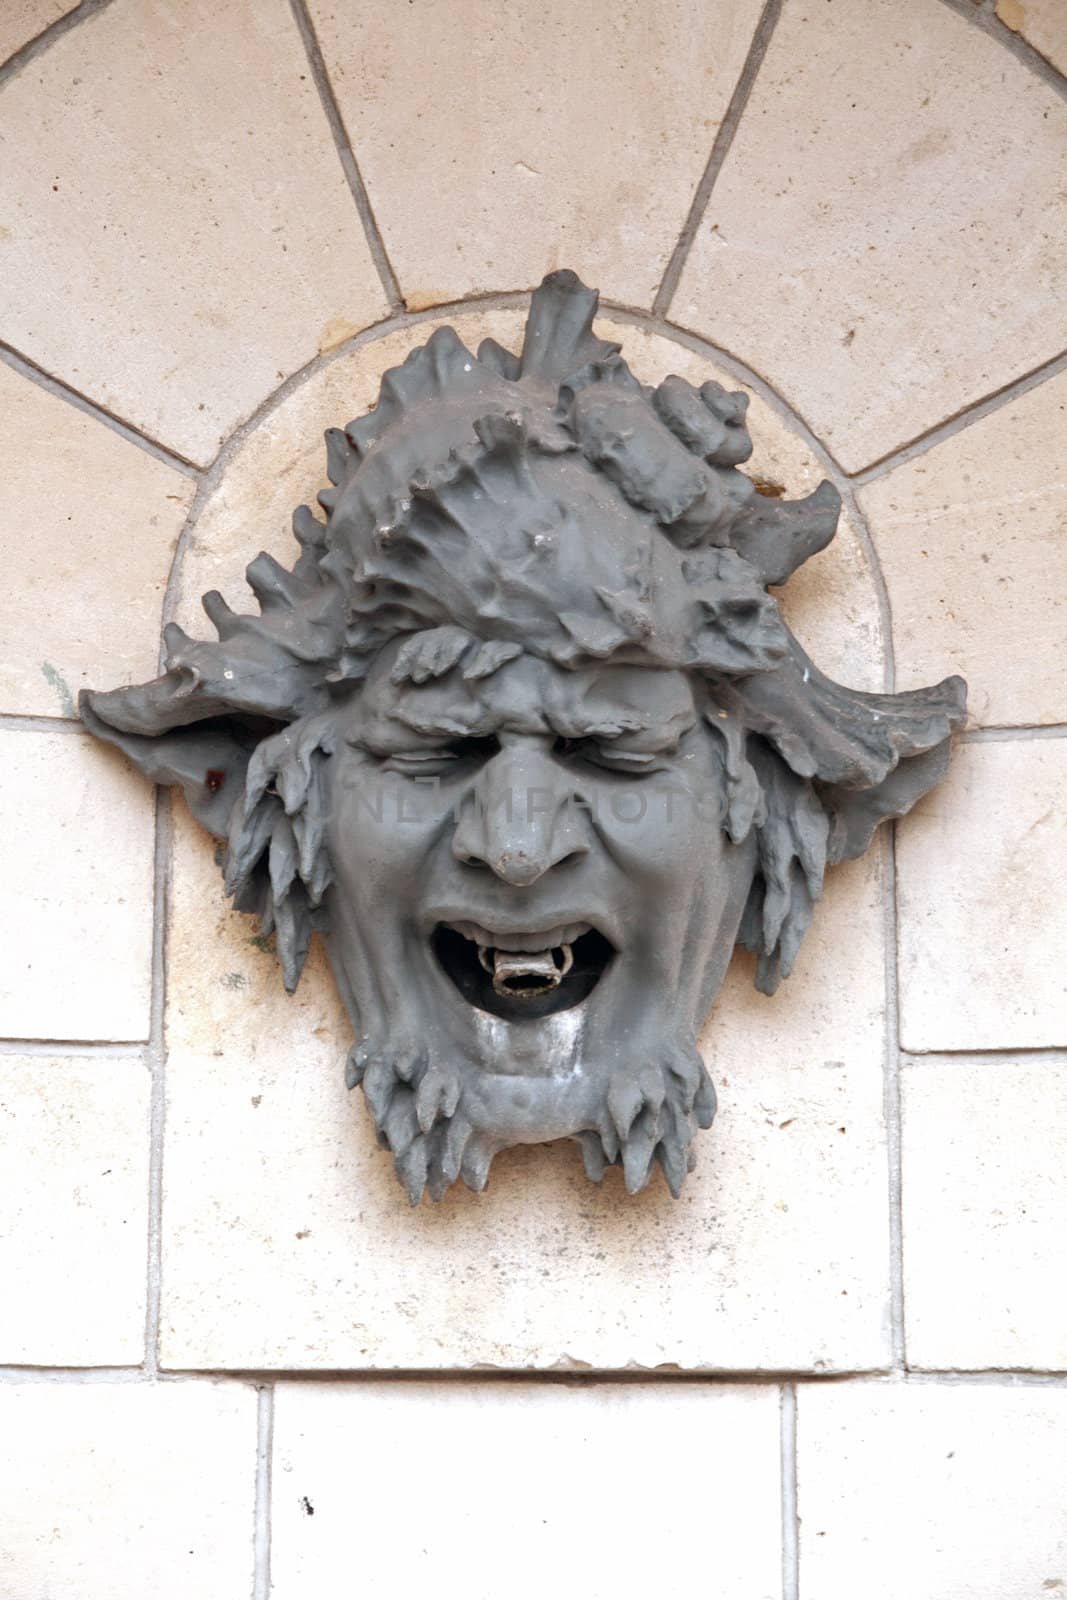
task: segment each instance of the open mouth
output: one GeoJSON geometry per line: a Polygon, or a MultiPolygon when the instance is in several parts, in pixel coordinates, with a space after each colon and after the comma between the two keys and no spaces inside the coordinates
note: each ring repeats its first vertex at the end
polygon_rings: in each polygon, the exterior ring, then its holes
{"type": "Polygon", "coordinates": [[[434,954],[447,976],[469,1004],[510,1021],[536,1019],[572,1008],[585,1000],[602,977],[616,951],[609,941],[587,923],[572,923],[534,934],[499,934],[471,922],[437,923],[431,941],[434,954]]]}

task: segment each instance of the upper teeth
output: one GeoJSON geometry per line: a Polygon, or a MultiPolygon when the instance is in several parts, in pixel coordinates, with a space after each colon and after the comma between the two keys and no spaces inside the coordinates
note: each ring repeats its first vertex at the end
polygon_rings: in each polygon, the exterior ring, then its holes
{"type": "Polygon", "coordinates": [[[496,949],[490,951],[483,946],[478,947],[479,960],[484,968],[492,974],[493,988],[499,995],[529,997],[548,992],[557,987],[573,965],[573,954],[569,944],[564,943],[560,948],[561,962],[557,965],[554,948],[536,952],[507,952],[496,949]]]}
{"type": "Polygon", "coordinates": [[[456,921],[448,924],[452,929],[486,950],[539,953],[573,943],[583,935],[591,931],[591,924],[583,922],[561,925],[537,932],[504,933],[491,930],[474,922],[456,921]]]}

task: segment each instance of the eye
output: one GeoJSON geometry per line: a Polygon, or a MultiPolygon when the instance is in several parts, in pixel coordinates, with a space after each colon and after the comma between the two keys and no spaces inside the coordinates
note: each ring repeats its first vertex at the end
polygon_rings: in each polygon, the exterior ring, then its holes
{"type": "Polygon", "coordinates": [[[660,763],[660,757],[657,753],[635,752],[590,738],[586,739],[559,737],[553,747],[554,754],[569,762],[586,764],[609,772],[633,775],[640,775],[657,770],[660,763]]]}
{"type": "Polygon", "coordinates": [[[383,769],[413,776],[437,776],[482,763],[499,752],[499,741],[493,736],[455,739],[439,746],[387,753],[383,759],[383,769]]]}

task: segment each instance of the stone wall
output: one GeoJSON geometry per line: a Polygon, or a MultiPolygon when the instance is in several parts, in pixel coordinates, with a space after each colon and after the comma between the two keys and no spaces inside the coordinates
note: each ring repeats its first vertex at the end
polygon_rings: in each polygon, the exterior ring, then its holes
{"type": "Polygon", "coordinates": [[[0,15],[0,398],[4,419],[0,506],[0,854],[0,1596],[110,1600],[330,1600],[353,1594],[691,1596],[734,1600],[1033,1600],[1067,1587],[1067,997],[1062,954],[1067,933],[1067,358],[1064,343],[1067,14],[1061,0],[590,0],[507,6],[452,0],[13,0],[0,15]],[[739,956],[703,1039],[721,1106],[683,1199],[588,1185],[573,1147],[516,1150],[499,1159],[488,1191],[410,1210],[341,1071],[349,1034],[320,955],[287,1000],[272,953],[225,904],[210,841],[73,721],[77,691],[150,677],[163,619],[199,629],[197,597],[212,586],[240,604],[243,566],[261,548],[290,555],[289,512],[324,484],[321,432],[373,403],[379,376],[447,320],[469,341],[516,338],[530,284],[566,264],[603,289],[601,326],[645,379],[715,376],[750,393],[755,473],[795,497],[830,476],[846,506],[838,539],[786,592],[789,620],[825,669],[859,688],[911,687],[959,670],[971,681],[971,717],[948,781],[864,861],[835,871],[793,978],[766,1000],[739,956]]]}

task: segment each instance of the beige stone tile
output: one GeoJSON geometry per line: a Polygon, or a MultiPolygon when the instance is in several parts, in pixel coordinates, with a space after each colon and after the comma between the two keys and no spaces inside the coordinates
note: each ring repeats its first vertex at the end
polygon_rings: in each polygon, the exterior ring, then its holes
{"type": "Polygon", "coordinates": [[[1067,477],[1063,461],[1067,424],[1067,374],[1059,375],[859,491],[889,591],[900,688],[915,687],[954,671],[968,678],[970,719],[984,725],[1067,722],[1067,477]]]}
{"type": "Polygon", "coordinates": [[[60,39],[5,87],[1,111],[9,132],[0,177],[2,316],[6,338],[41,365],[161,441],[200,463],[212,459],[222,438],[289,374],[317,353],[323,327],[341,318],[360,326],[384,314],[384,300],[288,5],[282,0],[221,7],[208,0],[140,0],[136,6],[113,5],[60,39]]]}
{"type": "Polygon", "coordinates": [[[697,8],[685,0],[584,6],[551,0],[537,8],[492,5],[483,0],[399,6],[388,0],[365,0],[357,9],[336,0],[311,0],[313,14],[333,84],[386,246],[409,303],[417,309],[478,291],[528,288],[554,267],[570,267],[617,301],[650,306],[683,223],[747,53],[760,12],[759,0],[713,0],[697,8]]]}
{"type": "Polygon", "coordinates": [[[1067,1525],[1063,1513],[1063,1485],[1067,1471],[1067,1393],[1064,1389],[856,1382],[843,1385],[799,1387],[798,1466],[800,1600],[899,1600],[904,1595],[930,1600],[1040,1600],[1067,1584],[1067,1525]]]}
{"type": "MultiPolygon", "coordinates": [[[[362,413],[376,401],[381,374],[429,338],[437,322],[427,322],[358,347],[325,364],[263,419],[238,450],[200,516],[183,558],[177,619],[193,635],[202,635],[206,624],[199,601],[203,591],[219,589],[234,609],[247,610],[252,599],[242,576],[247,563],[261,546],[289,565],[297,549],[289,526],[293,509],[326,486],[323,431],[362,413]]],[[[836,539],[779,591],[786,617],[823,671],[864,690],[882,688],[884,642],[875,589],[859,535],[844,514],[836,539]]],[[[826,473],[795,425],[786,424],[753,390],[750,394],[749,423],[755,451],[745,470],[796,499],[811,493],[826,473]]],[[[621,341],[626,357],[644,382],[658,382],[672,372],[698,383],[713,378],[732,388],[740,386],[731,374],[683,344],[608,316],[596,321],[601,336],[621,341]]],[[[472,350],[487,336],[514,350],[521,346],[524,310],[459,314],[446,319],[472,350]]]]}
{"type": "Polygon", "coordinates": [[[0,64],[5,61],[18,50],[54,22],[74,9],[80,0],[5,0],[0,12],[0,64]]]}
{"type": "Polygon", "coordinates": [[[787,0],[672,306],[670,315],[744,358],[786,394],[847,470],[857,470],[1060,351],[1067,203],[1061,180],[1066,108],[1051,89],[994,40],[948,8],[921,0],[837,0],[832,6],[787,0]]]}
{"type": "Polygon", "coordinates": [[[78,691],[86,687],[109,687],[151,678],[157,669],[161,603],[176,542],[193,496],[194,482],[102,424],[0,363],[0,409],[4,417],[3,471],[0,475],[0,555],[6,580],[0,599],[0,631],[5,639],[0,671],[0,711],[61,717],[75,716],[78,691]]]}
{"type": "Polygon", "coordinates": [[[1008,27],[1019,34],[1062,73],[1067,73],[1067,11],[1060,0],[996,0],[996,16],[1008,27]]]}
{"type": "Polygon", "coordinates": [[[1067,934],[1067,813],[1062,802],[1067,780],[1067,739],[970,743],[957,749],[947,782],[916,808],[898,836],[901,1041],[906,1051],[930,1051],[1055,1046],[1067,1043],[1067,989],[1062,954],[1067,934]]]}
{"type": "Polygon", "coordinates": [[[274,1435],[272,1589],[275,1600],[339,1600],[352,1594],[353,1485],[357,1485],[360,1522],[374,1533],[358,1546],[359,1592],[373,1598],[431,1591],[443,1600],[536,1600],[549,1593],[579,1594],[591,1600],[632,1600],[652,1594],[671,1600],[701,1591],[693,1576],[711,1564],[715,1600],[777,1600],[781,1584],[778,1390],[774,1387],[447,1384],[283,1384],[278,1389],[274,1435]],[[640,1495],[639,1527],[625,1518],[640,1495]],[[429,1462],[430,1481],[416,1482],[429,1462]]]}
{"type": "Polygon", "coordinates": [[[147,1038],[150,1006],[154,814],[152,791],[122,760],[81,734],[0,730],[0,923],[10,937],[0,969],[0,1038],[121,1041],[147,1038]]]}
{"type": "Polygon", "coordinates": [[[0,1280],[6,1287],[0,1303],[0,1363],[65,1366],[114,1366],[140,1363],[144,1354],[149,1143],[149,1073],[143,1060],[0,1055],[0,1280]]]}
{"type": "Polygon", "coordinates": [[[905,1297],[909,1364],[926,1368],[1005,1368],[1067,1370],[1067,1179],[1062,1156],[1067,1143],[1067,1073],[1062,1062],[1024,1058],[912,1060],[903,1067],[904,1111],[903,1180],[905,1297]]]}
{"type": "Polygon", "coordinates": [[[604,1367],[853,1370],[885,1363],[888,1248],[881,1070],[883,953],[875,860],[836,872],[796,972],[772,1001],[754,993],[747,962],[736,963],[705,1044],[720,1097],[720,1117],[697,1144],[698,1165],[678,1203],[658,1184],[629,1200],[614,1170],[599,1189],[587,1181],[575,1145],[516,1149],[499,1158],[484,1196],[456,1189],[439,1205],[410,1210],[359,1096],[346,1096],[341,1077],[350,1034],[323,960],[315,953],[295,998],[285,997],[273,956],[257,947],[253,922],[225,909],[211,845],[182,813],[178,828],[168,952],[168,1051],[162,1339],[165,1366],[235,1368],[604,1367]]]}
{"type": "Polygon", "coordinates": [[[20,1600],[44,1600],[51,1595],[90,1600],[229,1600],[252,1593],[252,1547],[256,1446],[256,1398],[250,1385],[198,1383],[42,1383],[0,1386],[0,1521],[0,1592],[20,1600]]]}

